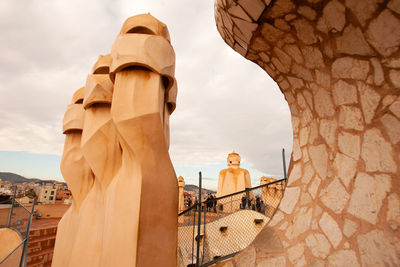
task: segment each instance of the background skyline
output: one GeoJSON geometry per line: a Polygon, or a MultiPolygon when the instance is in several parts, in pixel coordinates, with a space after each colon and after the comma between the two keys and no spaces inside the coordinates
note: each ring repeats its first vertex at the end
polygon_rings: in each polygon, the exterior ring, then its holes
{"type": "Polygon", "coordinates": [[[142,1],[120,0],[110,3],[104,0],[72,1],[55,0],[49,1],[38,1],[24,0],[18,1],[6,0],[0,2],[0,24],[3,30],[0,40],[0,75],[2,81],[0,88],[0,171],[9,171],[29,177],[62,180],[59,165],[64,139],[61,131],[64,112],[74,91],[85,84],[86,77],[99,55],[108,53],[125,19],[134,15],[149,12],[168,26],[176,57],[176,78],[178,82],[177,108],[171,117],[171,137],[170,154],[177,176],[182,175],[187,184],[197,184],[198,171],[203,171],[205,188],[216,189],[218,172],[226,166],[226,156],[234,150],[242,156],[243,168],[249,169],[253,185],[257,185],[261,175],[283,177],[281,149],[285,147],[288,168],[292,144],[292,133],[289,108],[275,82],[257,65],[245,59],[224,43],[215,26],[213,1],[192,1],[183,6],[182,1],[142,1]]]}

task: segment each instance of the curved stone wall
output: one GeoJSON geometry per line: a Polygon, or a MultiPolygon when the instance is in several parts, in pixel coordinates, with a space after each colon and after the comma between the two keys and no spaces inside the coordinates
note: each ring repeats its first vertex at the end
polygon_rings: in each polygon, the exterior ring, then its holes
{"type": "Polygon", "coordinates": [[[291,111],[294,140],[287,189],[278,210],[269,224],[279,238],[284,250],[271,252],[263,242],[254,243],[225,265],[232,266],[398,266],[400,261],[400,53],[400,0],[307,0],[302,1],[280,0],[216,0],[215,11],[217,28],[225,42],[243,56],[259,65],[277,82],[289,105],[291,111]]]}

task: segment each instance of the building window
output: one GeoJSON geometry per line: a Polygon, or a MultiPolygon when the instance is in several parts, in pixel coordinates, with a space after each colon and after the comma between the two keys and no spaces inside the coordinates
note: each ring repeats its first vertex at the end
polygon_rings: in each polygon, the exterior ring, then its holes
{"type": "Polygon", "coordinates": [[[51,195],[54,195],[54,191],[51,191],[51,195]]]}
{"type": "Polygon", "coordinates": [[[43,197],[46,198],[46,196],[43,197]]]}
{"type": "Polygon", "coordinates": [[[49,191],[45,190],[45,194],[46,193],[49,191]]]}
{"type": "Polygon", "coordinates": [[[53,200],[53,196],[51,196],[50,195],[49,200],[53,200]]]}

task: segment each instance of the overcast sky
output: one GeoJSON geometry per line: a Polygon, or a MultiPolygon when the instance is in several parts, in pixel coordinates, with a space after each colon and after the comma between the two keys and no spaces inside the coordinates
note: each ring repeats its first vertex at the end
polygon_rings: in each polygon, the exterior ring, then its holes
{"type": "Polygon", "coordinates": [[[254,185],[258,185],[259,178],[263,175],[282,177],[281,149],[285,146],[289,160],[292,145],[291,126],[289,109],[278,87],[262,69],[233,51],[220,37],[215,26],[213,0],[173,0],[113,0],[0,0],[0,7],[0,80],[0,171],[11,171],[30,177],[63,180],[58,167],[62,152],[64,137],[61,132],[63,115],[74,91],[84,85],[86,78],[99,55],[109,53],[112,44],[124,20],[130,16],[149,12],[168,26],[176,57],[176,76],[178,83],[178,94],[177,107],[171,118],[171,142],[170,153],[177,175],[182,175],[188,183],[197,183],[198,171],[203,171],[207,188],[216,188],[219,169],[226,168],[226,156],[233,150],[242,156],[243,167],[249,170],[254,185]]]}

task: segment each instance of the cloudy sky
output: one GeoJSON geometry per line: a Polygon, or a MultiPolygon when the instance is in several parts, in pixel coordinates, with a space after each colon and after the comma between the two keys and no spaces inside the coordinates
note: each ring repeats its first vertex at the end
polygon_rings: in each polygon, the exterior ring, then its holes
{"type": "Polygon", "coordinates": [[[171,142],[170,153],[177,175],[182,175],[188,183],[197,183],[198,172],[202,170],[206,187],[216,189],[219,170],[226,167],[226,155],[233,150],[242,156],[243,167],[249,169],[254,185],[258,185],[259,178],[263,175],[282,177],[281,148],[286,147],[288,161],[291,152],[292,142],[289,109],[277,86],[260,67],[242,57],[225,44],[215,28],[213,0],[191,0],[111,0],[0,0],[0,6],[0,81],[0,171],[10,171],[29,177],[63,180],[59,168],[64,138],[61,131],[64,111],[74,91],[84,85],[87,75],[100,54],[107,54],[126,17],[148,12],[168,25],[176,56],[176,77],[178,81],[178,95],[177,108],[171,118],[171,142]]]}

